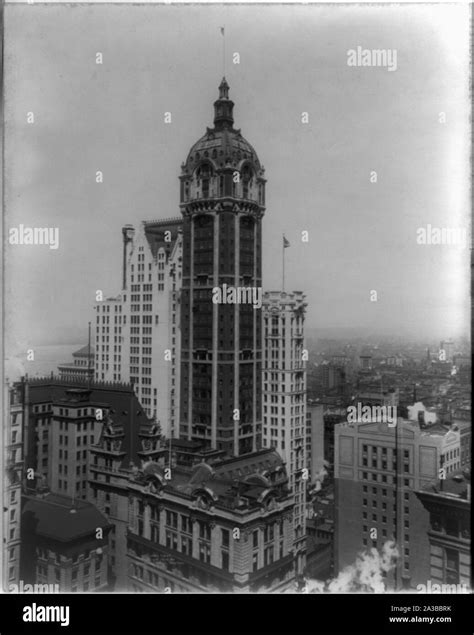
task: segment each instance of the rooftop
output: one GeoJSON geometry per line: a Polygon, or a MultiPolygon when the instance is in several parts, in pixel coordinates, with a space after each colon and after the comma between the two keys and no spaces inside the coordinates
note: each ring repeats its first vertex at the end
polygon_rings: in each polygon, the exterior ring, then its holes
{"type": "Polygon", "coordinates": [[[81,500],[73,500],[68,497],[55,494],[48,494],[44,497],[26,497],[27,501],[23,509],[22,516],[23,523],[29,514],[36,523],[35,534],[63,542],[68,542],[81,537],[85,537],[95,533],[97,528],[105,528],[109,526],[107,519],[95,506],[88,502],[81,500]]]}
{"type": "Polygon", "coordinates": [[[94,347],[88,344],[73,353],[73,357],[84,357],[93,356],[95,353],[94,347]]]}
{"type": "Polygon", "coordinates": [[[30,404],[49,403],[61,403],[64,407],[68,402],[71,407],[77,406],[82,407],[86,403],[109,409],[109,413],[114,427],[122,428],[124,435],[122,447],[124,453],[122,466],[128,468],[131,460],[138,461],[138,452],[142,450],[138,432],[143,423],[151,426],[152,422],[148,418],[130,385],[104,382],[91,382],[91,387],[87,389],[87,381],[75,380],[68,380],[53,377],[32,380],[28,380],[28,395],[30,404]]]}
{"type": "Polygon", "coordinates": [[[466,472],[463,473],[459,472],[459,473],[451,475],[447,478],[440,481],[436,484],[427,485],[423,490],[424,493],[435,494],[433,495],[449,498],[454,498],[470,500],[470,473],[466,472]]]}
{"type": "Polygon", "coordinates": [[[275,499],[287,498],[290,494],[286,487],[288,479],[283,461],[275,451],[267,449],[239,457],[217,461],[211,465],[203,461],[191,468],[178,465],[173,468],[171,481],[164,478],[164,467],[151,461],[135,472],[131,482],[143,487],[151,486],[151,491],[157,492],[164,488],[168,491],[174,491],[196,500],[199,505],[210,506],[216,504],[225,508],[246,510],[265,506],[275,499]]]}

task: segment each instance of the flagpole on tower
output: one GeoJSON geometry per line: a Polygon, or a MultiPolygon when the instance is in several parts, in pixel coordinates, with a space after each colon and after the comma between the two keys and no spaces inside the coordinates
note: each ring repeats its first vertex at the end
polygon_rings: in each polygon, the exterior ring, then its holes
{"type": "Polygon", "coordinates": [[[285,289],[285,249],[290,246],[289,242],[286,238],[284,234],[282,236],[282,287],[282,291],[286,290],[285,289]]]}
{"type": "Polygon", "coordinates": [[[285,289],[285,237],[283,233],[282,250],[282,291],[286,290],[285,289]]]}
{"type": "Polygon", "coordinates": [[[222,58],[223,66],[223,77],[225,77],[225,24],[224,26],[220,28],[222,36],[223,36],[223,60],[222,58]]]}

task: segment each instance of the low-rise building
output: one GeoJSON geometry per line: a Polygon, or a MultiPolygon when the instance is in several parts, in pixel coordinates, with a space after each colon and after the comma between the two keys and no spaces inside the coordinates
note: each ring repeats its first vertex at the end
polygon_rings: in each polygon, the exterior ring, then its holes
{"type": "Polygon", "coordinates": [[[428,486],[415,493],[429,513],[429,528],[428,535],[430,551],[430,558],[429,579],[432,584],[464,585],[466,591],[472,588],[471,565],[471,491],[470,474],[457,474],[428,486]]]}
{"type": "Polygon", "coordinates": [[[71,592],[104,591],[109,589],[108,535],[110,525],[105,517],[91,503],[55,494],[38,492],[36,495],[23,497],[22,524],[22,556],[21,577],[25,584],[40,584],[57,585],[58,592],[71,592]]]}

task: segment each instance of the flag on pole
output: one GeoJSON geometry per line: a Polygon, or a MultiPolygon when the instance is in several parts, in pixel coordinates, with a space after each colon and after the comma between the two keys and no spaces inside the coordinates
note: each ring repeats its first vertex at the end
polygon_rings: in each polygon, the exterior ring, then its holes
{"type": "Polygon", "coordinates": [[[283,236],[283,247],[286,248],[290,246],[290,242],[288,241],[284,235],[283,236]]]}

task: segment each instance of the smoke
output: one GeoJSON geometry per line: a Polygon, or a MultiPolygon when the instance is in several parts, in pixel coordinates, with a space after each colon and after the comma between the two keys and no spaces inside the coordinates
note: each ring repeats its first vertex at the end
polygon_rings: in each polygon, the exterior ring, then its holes
{"type": "Polygon", "coordinates": [[[4,373],[5,379],[8,383],[12,383],[20,380],[20,378],[26,374],[25,366],[20,359],[15,357],[5,359],[4,369],[4,373]]]}
{"type": "Polygon", "coordinates": [[[408,406],[407,411],[408,409],[408,419],[412,421],[418,421],[418,412],[420,411],[424,412],[424,419],[425,423],[434,423],[437,421],[437,417],[435,413],[428,411],[422,402],[417,402],[412,406],[408,406]]]}
{"type": "Polygon", "coordinates": [[[344,568],[337,577],[326,582],[308,579],[306,583],[305,593],[321,593],[325,592],[336,593],[350,593],[361,592],[384,593],[386,589],[383,574],[389,572],[395,567],[399,552],[395,542],[387,541],[383,546],[381,552],[374,548],[358,554],[355,563],[344,568]]]}
{"type": "Polygon", "coordinates": [[[312,493],[320,491],[322,487],[324,480],[328,474],[326,468],[329,464],[327,460],[322,459],[322,465],[318,472],[316,472],[313,478],[312,493]]]}

